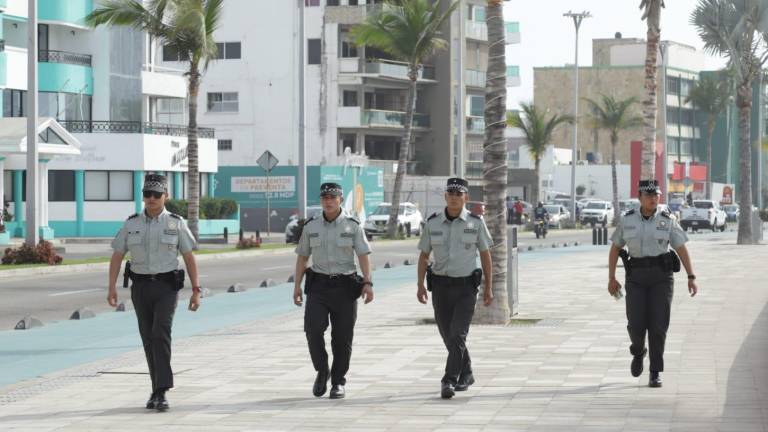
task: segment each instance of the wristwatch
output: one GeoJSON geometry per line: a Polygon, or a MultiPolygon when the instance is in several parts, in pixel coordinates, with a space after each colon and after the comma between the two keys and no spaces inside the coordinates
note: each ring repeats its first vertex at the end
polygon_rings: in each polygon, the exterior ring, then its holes
{"type": "Polygon", "coordinates": [[[374,285],[371,281],[365,281],[364,280],[363,285],[363,286],[368,285],[370,285],[372,289],[374,285]]]}
{"type": "Polygon", "coordinates": [[[192,289],[193,293],[195,293],[196,294],[201,292],[201,287],[199,286],[193,286],[192,289]]]}
{"type": "Polygon", "coordinates": [[[690,280],[695,280],[696,278],[697,277],[693,274],[690,274],[686,277],[690,280]]]}

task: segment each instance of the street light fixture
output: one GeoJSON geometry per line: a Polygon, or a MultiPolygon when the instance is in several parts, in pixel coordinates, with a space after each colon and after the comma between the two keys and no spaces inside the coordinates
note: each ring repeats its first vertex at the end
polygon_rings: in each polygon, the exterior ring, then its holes
{"type": "Polygon", "coordinates": [[[574,87],[573,130],[571,172],[571,220],[575,225],[576,219],[576,187],[575,183],[576,173],[577,154],[578,132],[578,114],[579,92],[578,46],[579,38],[579,32],[581,24],[584,18],[588,18],[592,17],[591,13],[587,11],[576,13],[570,11],[562,15],[565,17],[572,18],[575,28],[575,50],[574,73],[574,87]]]}

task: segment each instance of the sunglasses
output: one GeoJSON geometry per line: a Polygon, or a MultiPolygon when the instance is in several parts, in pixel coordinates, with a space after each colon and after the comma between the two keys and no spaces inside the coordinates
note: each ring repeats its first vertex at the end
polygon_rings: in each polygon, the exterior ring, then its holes
{"type": "Polygon", "coordinates": [[[165,193],[154,191],[143,191],[143,196],[144,198],[148,198],[161,199],[164,194],[165,193]]]}

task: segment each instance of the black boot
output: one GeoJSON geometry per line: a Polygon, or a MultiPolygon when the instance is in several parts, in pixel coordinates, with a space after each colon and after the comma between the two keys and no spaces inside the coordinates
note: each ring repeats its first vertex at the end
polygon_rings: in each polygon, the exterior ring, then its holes
{"type": "Polygon", "coordinates": [[[146,409],[155,409],[157,396],[155,391],[153,391],[148,400],[146,403],[146,409]]]}
{"type": "Polygon", "coordinates": [[[441,398],[444,399],[451,399],[455,394],[455,388],[453,384],[447,383],[442,383],[441,388],[441,398]]]}
{"type": "Polygon", "coordinates": [[[330,392],[330,399],[341,399],[345,397],[345,389],[344,385],[332,385],[332,388],[330,392]]]}
{"type": "Polygon", "coordinates": [[[155,409],[160,412],[163,412],[168,410],[169,409],[169,405],[165,395],[167,393],[163,390],[157,393],[155,405],[155,409]]]}
{"type": "Polygon", "coordinates": [[[643,364],[644,358],[647,352],[647,348],[643,348],[641,354],[633,356],[633,359],[631,363],[631,373],[633,377],[638,377],[642,374],[643,370],[643,364]]]}
{"type": "Polygon", "coordinates": [[[317,373],[316,379],[313,386],[313,395],[316,397],[321,397],[326,393],[327,389],[327,382],[329,378],[329,371],[330,370],[326,369],[317,373]]]}
{"type": "Polygon", "coordinates": [[[462,376],[459,380],[458,384],[454,387],[456,392],[466,391],[469,387],[475,383],[475,381],[472,375],[468,375],[470,376],[464,377],[462,376]]]}
{"type": "Polygon", "coordinates": [[[651,371],[649,381],[649,387],[656,388],[660,388],[663,384],[660,372],[657,372],[651,371]]]}

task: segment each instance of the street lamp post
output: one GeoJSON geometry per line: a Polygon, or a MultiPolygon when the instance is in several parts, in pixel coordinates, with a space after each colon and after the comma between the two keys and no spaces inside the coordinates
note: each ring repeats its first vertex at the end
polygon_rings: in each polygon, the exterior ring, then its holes
{"type": "Polygon", "coordinates": [[[298,39],[299,49],[299,116],[298,169],[298,192],[297,196],[298,204],[298,219],[307,218],[306,211],[306,163],[305,108],[305,67],[306,63],[305,56],[305,47],[304,0],[298,0],[299,14],[299,35],[298,39]]]}
{"type": "Polygon", "coordinates": [[[575,50],[574,73],[573,130],[571,172],[571,222],[576,223],[576,171],[577,155],[578,133],[578,115],[579,93],[579,71],[578,67],[579,37],[579,32],[581,24],[584,18],[588,18],[592,17],[591,13],[587,11],[576,13],[569,11],[562,16],[572,18],[575,28],[575,50]]]}
{"type": "MultiPolygon", "coordinates": [[[[27,139],[26,144],[27,148],[26,163],[26,234],[25,243],[33,247],[37,244],[39,236],[38,230],[40,219],[39,205],[47,206],[47,203],[39,203],[38,185],[40,184],[38,176],[37,116],[37,99],[38,95],[37,68],[37,0],[28,0],[28,7],[27,80],[28,89],[27,94],[27,139]]],[[[16,209],[18,213],[21,209],[16,209]]]]}

